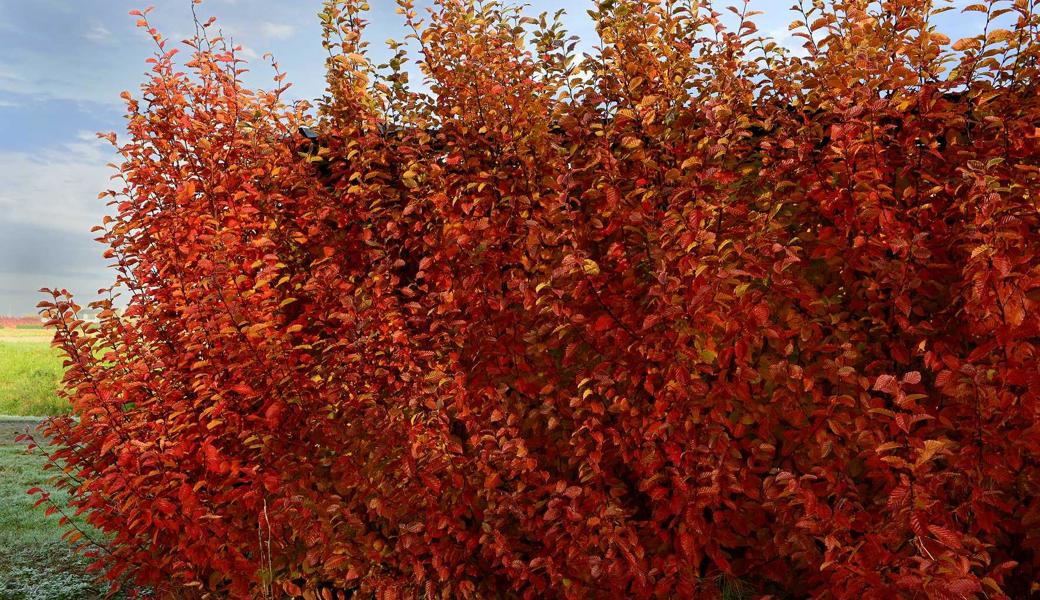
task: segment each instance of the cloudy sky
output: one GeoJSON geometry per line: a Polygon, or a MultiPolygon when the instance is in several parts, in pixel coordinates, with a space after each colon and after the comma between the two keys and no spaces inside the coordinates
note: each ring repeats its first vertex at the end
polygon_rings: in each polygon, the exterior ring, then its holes
{"type": "MultiPolygon", "coordinates": [[[[122,109],[119,92],[138,89],[152,46],[127,12],[147,5],[148,0],[0,0],[0,314],[31,314],[40,297],[36,290],[43,286],[69,288],[84,302],[113,280],[88,229],[99,222],[105,207],[96,194],[107,187],[111,151],[95,139],[94,131],[121,131],[122,109]]],[[[291,95],[300,98],[320,97],[323,87],[323,60],[317,16],[321,0],[205,0],[199,14],[217,16],[220,27],[253,58],[272,51],[294,84],[291,95]]],[[[149,18],[169,37],[180,40],[192,32],[190,0],[150,0],[157,6],[149,18]]],[[[387,38],[404,36],[392,0],[372,0],[370,40],[377,51],[387,38]]],[[[760,30],[774,35],[783,43],[794,46],[785,26],[793,17],[786,9],[794,0],[757,0],[752,4],[767,13],[756,18],[760,30]]],[[[532,11],[566,9],[571,33],[590,37],[591,27],[584,12],[592,0],[528,0],[532,11]]],[[[966,35],[979,25],[962,16],[949,15],[946,33],[966,35]]],[[[249,82],[256,87],[268,87],[270,72],[257,60],[249,82]]],[[[951,0],[962,6],[967,1],[951,0]]]]}

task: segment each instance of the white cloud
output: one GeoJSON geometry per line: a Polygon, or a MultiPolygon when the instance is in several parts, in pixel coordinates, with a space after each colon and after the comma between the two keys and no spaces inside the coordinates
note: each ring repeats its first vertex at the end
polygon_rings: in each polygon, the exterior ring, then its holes
{"type": "Polygon", "coordinates": [[[105,200],[98,199],[98,193],[113,186],[110,180],[113,170],[105,165],[113,159],[112,151],[107,149],[107,142],[99,140],[87,132],[80,132],[75,140],[56,147],[33,152],[21,151],[0,151],[0,179],[7,183],[0,188],[0,212],[5,222],[33,225],[73,232],[82,232],[99,223],[105,211],[105,200]]]}
{"type": "Polygon", "coordinates": [[[98,43],[102,43],[110,41],[112,37],[112,32],[100,24],[94,24],[88,32],[84,33],[83,37],[92,42],[98,43]]]}
{"type": "Polygon", "coordinates": [[[0,66],[0,90],[18,93],[23,90],[20,89],[28,85],[27,79],[19,74],[7,68],[0,66]]]}
{"type": "Polygon", "coordinates": [[[241,47],[241,53],[242,57],[252,61],[259,59],[261,55],[257,53],[254,49],[249,46],[242,44],[236,43],[236,45],[241,47]]]}
{"type": "Polygon", "coordinates": [[[289,24],[282,24],[270,22],[265,22],[260,25],[260,33],[266,37],[279,40],[284,40],[293,36],[296,31],[296,27],[289,24]]]}
{"type": "MultiPolygon", "coordinates": [[[[100,76],[96,65],[81,54],[70,59],[62,57],[57,53],[49,55],[27,53],[8,64],[0,67],[0,92],[33,97],[44,100],[65,100],[113,105],[121,104],[118,95],[119,90],[129,88],[140,77],[125,64],[100,76]],[[123,86],[119,84],[120,79],[124,81],[123,86]]],[[[107,43],[106,48],[115,46],[107,43]]]]}
{"type": "Polygon", "coordinates": [[[780,46],[793,56],[804,57],[808,55],[808,50],[803,46],[806,42],[805,38],[793,36],[794,32],[786,27],[782,27],[770,31],[765,35],[772,38],[780,46]]]}

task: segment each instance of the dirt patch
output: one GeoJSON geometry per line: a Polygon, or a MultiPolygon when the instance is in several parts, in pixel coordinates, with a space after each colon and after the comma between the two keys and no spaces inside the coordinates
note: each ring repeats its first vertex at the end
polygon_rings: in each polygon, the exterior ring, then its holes
{"type": "Polygon", "coordinates": [[[43,420],[35,418],[18,418],[0,417],[0,446],[7,446],[16,444],[16,437],[25,433],[31,433],[38,438],[43,436],[36,429],[43,420]]]}

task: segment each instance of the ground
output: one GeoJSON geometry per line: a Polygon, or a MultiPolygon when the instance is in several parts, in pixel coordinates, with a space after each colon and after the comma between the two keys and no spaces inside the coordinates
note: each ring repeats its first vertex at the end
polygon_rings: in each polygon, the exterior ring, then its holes
{"type": "Polygon", "coordinates": [[[24,444],[14,441],[17,435],[34,429],[39,423],[39,419],[9,417],[0,417],[0,600],[91,600],[103,597],[103,593],[84,572],[85,568],[84,560],[72,554],[61,537],[63,530],[58,524],[58,516],[45,517],[42,508],[32,509],[35,498],[25,493],[27,489],[38,486],[46,486],[48,475],[41,467],[44,461],[41,455],[26,455],[24,444]]]}
{"type": "Polygon", "coordinates": [[[43,508],[33,509],[35,498],[26,494],[26,490],[38,486],[47,488],[48,472],[43,471],[43,455],[26,455],[25,445],[14,440],[18,434],[34,430],[44,416],[59,414],[66,410],[64,403],[55,394],[62,370],[58,351],[50,347],[50,332],[38,328],[0,328],[0,416],[0,434],[0,600],[91,600],[103,598],[103,594],[86,573],[84,560],[72,554],[61,536],[64,530],[58,523],[58,516],[45,517],[43,508]]]}

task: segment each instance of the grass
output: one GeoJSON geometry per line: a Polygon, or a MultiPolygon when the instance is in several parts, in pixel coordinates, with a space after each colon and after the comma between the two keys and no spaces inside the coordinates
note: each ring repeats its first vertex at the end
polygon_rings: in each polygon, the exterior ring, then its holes
{"type": "Polygon", "coordinates": [[[40,328],[0,328],[0,414],[14,415],[53,416],[67,411],[67,405],[54,394],[62,375],[62,366],[58,350],[50,347],[51,331],[40,328]]]}
{"type": "MultiPolygon", "coordinates": [[[[38,327],[0,328],[0,415],[22,415],[0,417],[0,600],[91,600],[103,598],[104,593],[85,572],[86,560],[72,552],[61,536],[65,529],[58,524],[58,514],[46,518],[43,508],[32,508],[37,497],[27,495],[26,490],[36,486],[54,491],[48,483],[49,473],[41,468],[45,462],[43,454],[27,455],[23,444],[14,441],[18,434],[36,428],[40,417],[65,413],[68,407],[54,394],[63,372],[59,352],[50,346],[51,332],[38,327]]],[[[61,493],[53,492],[52,498],[60,502],[65,499],[61,493]]]]}
{"type": "MultiPolygon", "coordinates": [[[[103,592],[85,572],[86,563],[84,559],[73,554],[61,538],[64,529],[58,525],[58,516],[45,517],[42,507],[35,510],[32,506],[36,498],[26,494],[27,489],[38,486],[50,488],[47,484],[48,474],[41,469],[45,459],[39,455],[26,455],[23,445],[15,442],[15,436],[36,426],[37,420],[25,419],[0,418],[0,600],[91,600],[103,598],[103,592]]],[[[51,497],[60,501],[64,497],[56,491],[51,497]]]]}

